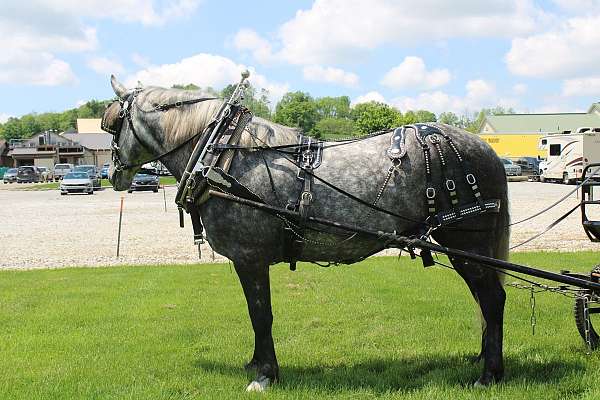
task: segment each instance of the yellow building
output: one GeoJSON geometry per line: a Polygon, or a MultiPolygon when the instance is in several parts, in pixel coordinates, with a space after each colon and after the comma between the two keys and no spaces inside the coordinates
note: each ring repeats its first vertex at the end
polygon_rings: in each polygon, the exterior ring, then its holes
{"type": "Polygon", "coordinates": [[[507,114],[486,116],[481,125],[478,132],[481,138],[490,144],[499,155],[504,157],[545,156],[545,152],[538,149],[539,140],[542,136],[553,133],[564,133],[571,132],[580,127],[600,127],[600,103],[593,103],[586,113],[559,113],[537,114],[507,114]]]}

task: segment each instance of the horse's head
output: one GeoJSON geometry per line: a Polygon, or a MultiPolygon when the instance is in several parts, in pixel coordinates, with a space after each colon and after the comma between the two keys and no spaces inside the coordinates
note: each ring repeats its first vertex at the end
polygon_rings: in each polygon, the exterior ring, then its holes
{"type": "Polygon", "coordinates": [[[148,140],[147,126],[134,111],[132,106],[139,91],[126,89],[115,77],[111,75],[111,85],[118,99],[107,108],[102,118],[102,128],[113,135],[112,148],[113,163],[109,175],[109,179],[115,190],[120,191],[128,189],[135,175],[145,160],[150,160],[153,156],[142,141],[148,140]]]}

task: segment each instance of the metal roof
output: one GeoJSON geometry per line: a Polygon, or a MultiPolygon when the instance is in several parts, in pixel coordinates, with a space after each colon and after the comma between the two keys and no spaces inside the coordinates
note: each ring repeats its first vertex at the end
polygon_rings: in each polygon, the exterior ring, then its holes
{"type": "Polygon", "coordinates": [[[9,151],[8,156],[23,156],[28,155],[33,156],[50,155],[54,155],[56,151],[40,151],[36,149],[38,148],[32,147],[16,147],[18,148],[14,148],[9,151]]]}
{"type": "Polygon", "coordinates": [[[64,133],[63,136],[73,141],[78,143],[82,146],[88,149],[93,150],[110,150],[110,146],[112,139],[112,135],[105,133],[64,133]]]}
{"type": "Polygon", "coordinates": [[[493,115],[487,116],[481,127],[485,126],[485,122],[489,123],[496,133],[549,133],[567,131],[573,131],[577,128],[583,126],[600,127],[600,116],[596,113],[556,113],[554,114],[515,114],[493,115]]]}

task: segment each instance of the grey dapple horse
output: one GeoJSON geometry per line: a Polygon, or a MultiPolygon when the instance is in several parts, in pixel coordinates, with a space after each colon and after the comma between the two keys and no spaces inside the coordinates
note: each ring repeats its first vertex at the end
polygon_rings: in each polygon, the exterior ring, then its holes
{"type": "MultiPolygon", "coordinates": [[[[271,329],[273,320],[270,295],[269,266],[287,259],[282,239],[282,220],[258,210],[213,197],[197,207],[206,229],[208,242],[214,250],[232,260],[244,292],[255,337],[254,353],[246,367],[256,370],[256,377],[246,389],[261,391],[278,379],[279,370],[271,329]]],[[[155,158],[169,151],[204,129],[215,111],[221,104],[221,100],[211,100],[162,112],[153,110],[156,105],[200,97],[198,93],[154,87],[145,88],[134,96],[113,77],[111,81],[114,91],[120,99],[132,101],[131,122],[125,121],[118,136],[118,151],[122,162],[133,165],[155,158]],[[136,135],[132,134],[130,123],[134,126],[136,135]]],[[[379,206],[407,217],[409,221],[375,211],[331,189],[318,180],[314,182],[311,213],[327,219],[384,231],[409,232],[416,228],[414,221],[424,221],[428,215],[424,196],[426,179],[422,148],[411,135],[406,140],[407,152],[379,201],[379,206]]],[[[484,198],[501,200],[500,213],[484,214],[456,224],[452,229],[440,228],[433,233],[434,239],[443,245],[505,260],[508,254],[509,222],[506,178],[502,164],[492,149],[475,135],[446,125],[436,125],[449,135],[468,161],[479,182],[480,190],[484,198]]],[[[374,201],[391,165],[386,152],[390,142],[390,133],[323,150],[322,165],[315,172],[319,177],[368,202],[374,201]]],[[[477,359],[483,361],[483,371],[476,385],[488,385],[503,378],[502,342],[505,293],[498,273],[472,262],[452,258],[453,266],[467,284],[482,313],[483,327],[481,351],[477,359]]],[[[279,153],[271,151],[241,150],[236,152],[229,173],[269,204],[284,207],[288,199],[297,199],[301,188],[296,176],[298,169],[279,153]],[[267,167],[270,172],[274,185],[270,181],[267,167]]],[[[354,260],[383,248],[384,244],[379,241],[339,231],[321,232],[307,228],[304,235],[306,242],[299,260],[308,261],[343,261],[354,260]]],[[[249,146],[260,144],[291,144],[297,142],[297,131],[260,118],[253,118],[241,141],[249,146]]],[[[160,160],[179,181],[192,150],[193,142],[160,160]]],[[[110,179],[116,191],[128,189],[137,168],[127,170],[113,171],[110,179]]],[[[473,196],[452,156],[448,155],[449,173],[455,175],[458,196],[473,196]]],[[[450,208],[449,200],[439,195],[441,211],[450,208]]],[[[439,169],[439,158],[433,153],[432,163],[435,176],[439,169]]],[[[442,187],[441,177],[434,177],[436,187],[442,187]]]]}

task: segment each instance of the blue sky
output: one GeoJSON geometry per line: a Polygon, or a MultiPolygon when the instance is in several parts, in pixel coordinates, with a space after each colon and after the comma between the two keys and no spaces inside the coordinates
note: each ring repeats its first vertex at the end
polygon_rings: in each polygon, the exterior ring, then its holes
{"type": "Polygon", "coordinates": [[[31,112],[61,111],[93,98],[103,99],[112,97],[108,76],[113,73],[128,86],[135,86],[138,80],[145,85],[171,86],[176,83],[192,83],[219,88],[238,79],[240,69],[250,67],[254,86],[268,88],[273,104],[287,91],[303,90],[317,96],[348,95],[355,102],[373,100],[384,101],[404,111],[411,109],[472,113],[483,107],[505,106],[524,112],[583,111],[600,98],[600,0],[456,0],[452,1],[428,0],[347,0],[227,2],[207,0],[81,0],[75,3],[69,0],[4,0],[0,15],[0,41],[5,57],[0,62],[0,121],[31,112]]]}

